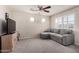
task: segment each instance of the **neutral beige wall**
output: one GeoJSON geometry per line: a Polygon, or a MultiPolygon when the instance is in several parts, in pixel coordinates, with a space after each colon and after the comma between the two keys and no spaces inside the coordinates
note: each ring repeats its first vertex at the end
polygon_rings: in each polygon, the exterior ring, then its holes
{"type": "Polygon", "coordinates": [[[55,16],[54,15],[50,17],[51,24],[50,25],[51,28],[55,28],[55,16]]]}
{"type": "Polygon", "coordinates": [[[47,29],[48,29],[49,25],[49,17],[39,15],[35,15],[23,12],[18,11],[14,11],[12,12],[13,18],[16,22],[16,29],[19,33],[20,32],[21,37],[22,39],[25,38],[33,38],[38,36],[38,34],[47,29]],[[30,19],[30,17],[34,17],[35,18],[35,22],[31,22],[30,19]],[[46,22],[44,23],[41,22],[41,19],[44,18],[46,19],[46,22]]]}
{"type": "MultiPolygon", "coordinates": [[[[21,12],[21,11],[12,11],[12,10],[10,10],[7,6],[4,6],[4,5],[0,5],[0,20],[5,20],[5,12],[9,13],[9,17],[16,21],[16,29],[17,31],[20,32],[21,35],[21,38],[33,38],[33,37],[37,37],[37,35],[41,32],[45,30],[48,29],[49,26],[49,17],[46,16],[41,16],[41,15],[33,15],[33,14],[30,14],[25,12],[21,12]],[[35,18],[35,22],[30,22],[30,17],[34,17],[35,18]],[[46,19],[46,22],[44,23],[41,22],[41,19],[44,18],[46,19]]],[[[1,28],[0,28],[0,32],[1,32],[1,28]]],[[[0,24],[1,24],[1,21],[0,24]]],[[[0,26],[1,27],[1,26],[0,26]]]]}
{"type": "Polygon", "coordinates": [[[75,24],[73,29],[75,34],[75,44],[79,45],[79,7],[76,8],[62,12],[58,14],[51,16],[51,28],[55,28],[55,18],[63,15],[73,14],[74,12],[75,16],[75,24]]]}
{"type": "Polygon", "coordinates": [[[1,5],[0,6],[0,19],[5,19],[5,12],[7,11],[5,6],[1,5]]]}

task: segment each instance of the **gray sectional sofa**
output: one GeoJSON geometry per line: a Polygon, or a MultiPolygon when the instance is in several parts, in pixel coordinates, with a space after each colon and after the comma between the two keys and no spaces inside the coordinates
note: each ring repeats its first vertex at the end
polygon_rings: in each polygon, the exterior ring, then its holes
{"type": "Polygon", "coordinates": [[[72,30],[64,29],[49,29],[41,33],[40,34],[40,38],[45,39],[50,39],[55,41],[63,45],[69,45],[74,44],[74,35],[72,30]]]}

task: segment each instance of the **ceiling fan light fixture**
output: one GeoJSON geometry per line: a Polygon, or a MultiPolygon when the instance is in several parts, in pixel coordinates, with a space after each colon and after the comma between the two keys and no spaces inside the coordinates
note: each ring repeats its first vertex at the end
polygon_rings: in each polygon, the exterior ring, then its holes
{"type": "Polygon", "coordinates": [[[47,10],[52,7],[50,6],[45,6],[47,7],[38,5],[37,8],[31,8],[32,11],[45,11],[43,12],[49,13],[51,11],[47,10]]]}

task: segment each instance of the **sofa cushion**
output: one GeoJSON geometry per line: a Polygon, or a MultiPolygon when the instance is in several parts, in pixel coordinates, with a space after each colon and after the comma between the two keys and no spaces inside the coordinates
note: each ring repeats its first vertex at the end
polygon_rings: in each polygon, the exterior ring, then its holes
{"type": "Polygon", "coordinates": [[[44,32],[40,33],[45,35],[46,34],[50,34],[50,32],[44,32]]]}
{"type": "Polygon", "coordinates": [[[55,33],[50,33],[51,36],[59,37],[62,38],[63,36],[59,34],[55,33]]]}
{"type": "Polygon", "coordinates": [[[45,39],[50,39],[50,35],[49,34],[51,33],[47,32],[44,32],[40,34],[40,38],[45,39]]]}
{"type": "Polygon", "coordinates": [[[59,29],[51,29],[51,32],[54,33],[59,33],[59,29]]]}
{"type": "Polygon", "coordinates": [[[46,29],[48,30],[44,31],[45,32],[51,32],[51,29],[46,29]]]}
{"type": "Polygon", "coordinates": [[[54,33],[54,29],[50,29],[52,33],[54,33]]]}
{"type": "Polygon", "coordinates": [[[72,32],[72,30],[64,29],[60,29],[60,33],[61,35],[66,34],[71,34],[72,32]]]}

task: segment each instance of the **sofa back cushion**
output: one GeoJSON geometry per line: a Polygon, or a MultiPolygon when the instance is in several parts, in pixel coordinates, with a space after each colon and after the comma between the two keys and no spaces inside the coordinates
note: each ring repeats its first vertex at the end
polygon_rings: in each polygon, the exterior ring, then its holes
{"type": "Polygon", "coordinates": [[[72,34],[72,30],[64,29],[60,29],[60,34],[72,34]]]}
{"type": "Polygon", "coordinates": [[[49,30],[53,33],[54,33],[54,29],[49,30]]]}
{"type": "Polygon", "coordinates": [[[59,33],[59,29],[51,29],[51,32],[54,33],[59,33]]]}
{"type": "Polygon", "coordinates": [[[44,31],[45,32],[51,32],[51,29],[46,29],[48,30],[44,31]]]}

